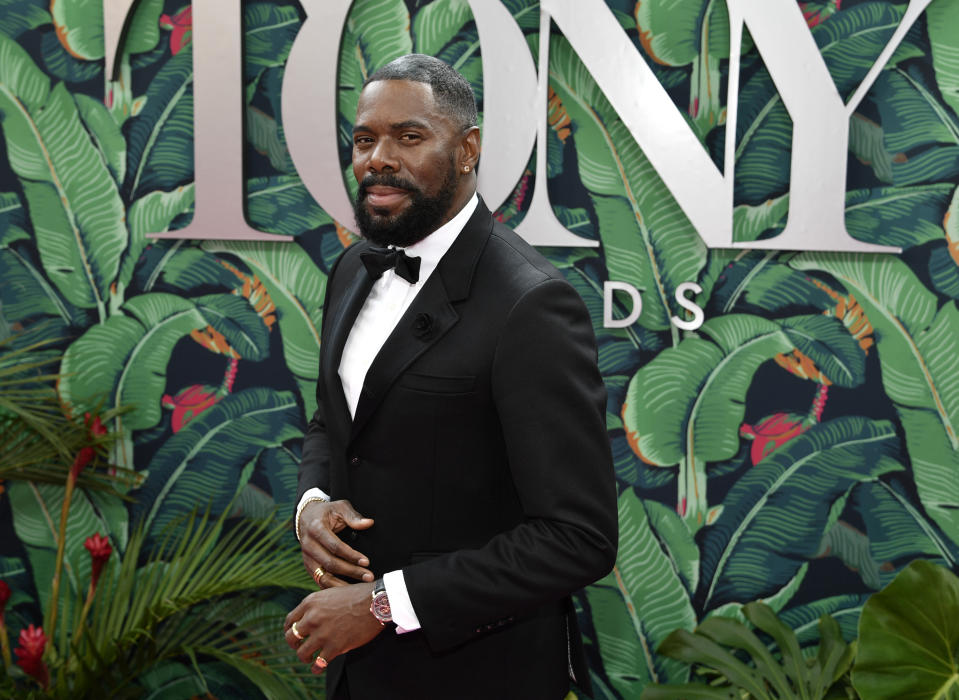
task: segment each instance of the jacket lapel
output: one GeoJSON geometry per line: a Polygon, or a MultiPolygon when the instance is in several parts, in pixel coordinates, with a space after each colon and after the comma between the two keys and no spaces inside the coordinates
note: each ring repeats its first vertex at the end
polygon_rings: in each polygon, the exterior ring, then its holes
{"type": "Polygon", "coordinates": [[[356,318],[374,283],[361,264],[354,269],[354,276],[339,303],[330,310],[331,323],[324,342],[321,347],[322,382],[326,389],[325,403],[327,416],[328,428],[334,430],[336,435],[345,436],[349,434],[350,414],[338,371],[344,347],[356,318]]]}
{"type": "Polygon", "coordinates": [[[453,303],[467,298],[474,269],[492,228],[492,216],[481,200],[463,230],[399,322],[374,360],[366,376],[352,425],[351,440],[358,434],[379,405],[388,390],[403,372],[452,328],[459,318],[453,303]]]}

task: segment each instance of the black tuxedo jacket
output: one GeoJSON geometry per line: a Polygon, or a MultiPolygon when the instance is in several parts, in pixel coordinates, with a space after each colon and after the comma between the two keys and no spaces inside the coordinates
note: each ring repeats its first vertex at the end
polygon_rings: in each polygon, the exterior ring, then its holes
{"type": "Polygon", "coordinates": [[[553,266],[513,232],[495,221],[482,201],[372,363],[352,421],[337,373],[344,344],[371,285],[358,255],[369,246],[364,241],[349,248],[331,270],[324,307],[317,411],[306,433],[298,492],[318,485],[334,499],[349,499],[361,514],[376,519],[373,528],[346,536],[351,545],[368,556],[376,576],[401,568],[422,630],[399,636],[389,627],[369,644],[334,661],[327,673],[331,698],[344,673],[352,698],[563,698],[572,676],[581,687],[589,688],[588,673],[569,594],[608,573],[615,559],[617,535],[616,491],[605,421],[605,390],[596,363],[595,341],[589,315],[580,297],[553,266]]]}

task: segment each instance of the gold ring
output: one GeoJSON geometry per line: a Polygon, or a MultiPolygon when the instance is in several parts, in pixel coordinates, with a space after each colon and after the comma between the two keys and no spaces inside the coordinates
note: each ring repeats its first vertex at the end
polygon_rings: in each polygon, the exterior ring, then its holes
{"type": "Polygon", "coordinates": [[[318,566],[313,572],[313,577],[316,582],[319,583],[319,579],[325,574],[322,568],[318,566]]]}
{"type": "Polygon", "coordinates": [[[297,629],[297,624],[295,621],[291,626],[291,630],[296,639],[301,641],[306,638],[300,634],[297,629]]]}
{"type": "Polygon", "coordinates": [[[318,656],[315,660],[314,663],[318,668],[323,669],[327,668],[328,663],[322,656],[318,656]]]}

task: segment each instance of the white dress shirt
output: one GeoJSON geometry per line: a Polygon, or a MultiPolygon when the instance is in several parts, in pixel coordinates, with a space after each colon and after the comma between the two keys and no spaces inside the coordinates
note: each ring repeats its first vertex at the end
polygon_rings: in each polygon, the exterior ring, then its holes
{"type": "MultiPolygon", "coordinates": [[[[475,192],[465,206],[448,222],[421,241],[404,249],[408,255],[421,258],[418,283],[411,284],[389,269],[375,282],[353,325],[345,345],[338,371],[351,415],[355,414],[365,377],[376,356],[439,262],[452,245],[473,213],[478,203],[478,198],[475,192]]],[[[397,632],[402,633],[420,629],[421,626],[408,594],[402,570],[385,573],[383,578],[397,632]]],[[[297,522],[303,507],[310,498],[330,499],[320,488],[311,488],[305,492],[297,507],[297,522]]]]}

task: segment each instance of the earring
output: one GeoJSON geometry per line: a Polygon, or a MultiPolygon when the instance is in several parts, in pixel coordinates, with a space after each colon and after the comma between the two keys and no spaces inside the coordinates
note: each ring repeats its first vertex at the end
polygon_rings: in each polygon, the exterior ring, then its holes
{"type": "Polygon", "coordinates": [[[470,167],[471,166],[467,165],[463,167],[464,172],[468,172],[470,171],[470,167]]]}

